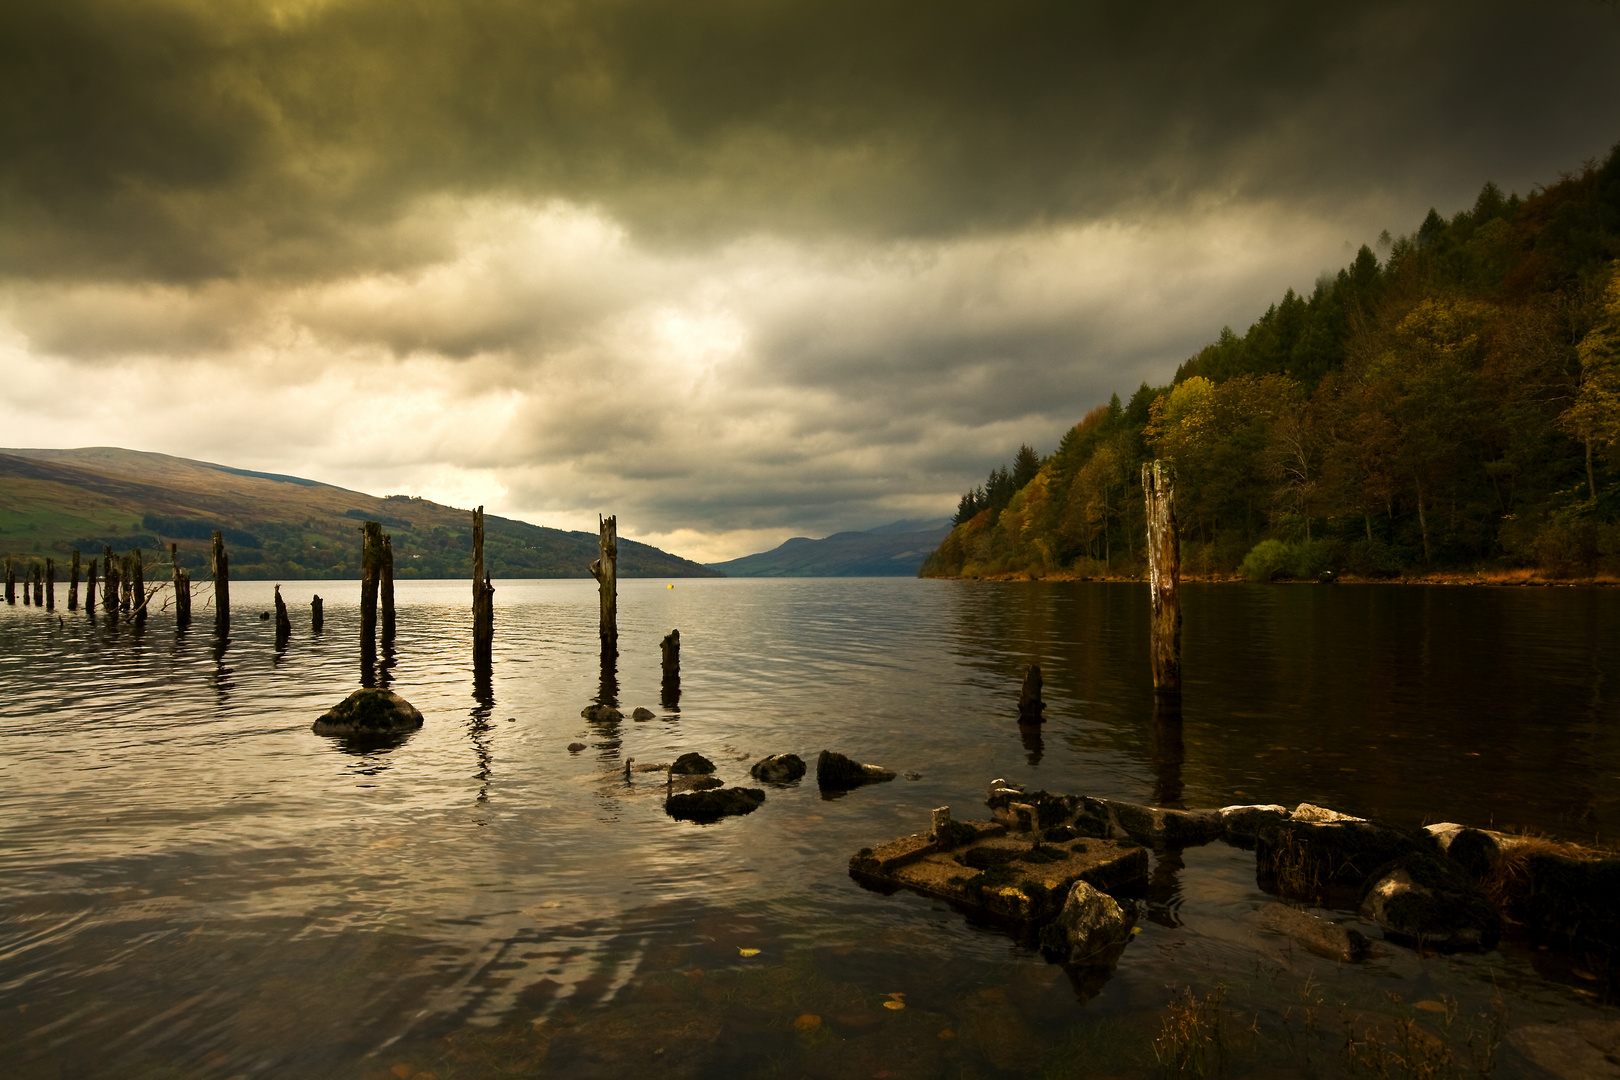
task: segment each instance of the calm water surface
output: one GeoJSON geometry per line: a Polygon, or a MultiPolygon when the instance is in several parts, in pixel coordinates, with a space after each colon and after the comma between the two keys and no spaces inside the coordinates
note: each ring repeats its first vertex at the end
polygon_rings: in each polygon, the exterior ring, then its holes
{"type": "MultiPolygon", "coordinates": [[[[1620,593],[1615,590],[1185,586],[1185,699],[1179,731],[1153,720],[1144,585],[867,580],[622,581],[620,658],[604,673],[597,654],[594,581],[498,582],[494,682],[480,695],[470,675],[470,589],[465,582],[401,582],[398,636],[384,676],[428,718],[403,745],[361,753],[308,731],[312,719],[359,685],[357,582],[282,583],[295,617],[291,644],[274,649],[268,583],[236,583],[232,640],[219,651],[205,611],[189,634],[158,612],[144,630],[21,606],[0,608],[0,1057],[7,1076],[781,1075],[872,1076],[1149,1075],[1166,1005],[1180,992],[1226,986],[1236,1055],[1276,1070],[1332,1069],[1343,1032],[1316,1031],[1317,1012],[1399,1019],[1415,1001],[1439,1001],[1458,1064],[1480,1048],[1493,1000],[1511,1026],[1617,1015],[1564,960],[1515,943],[1482,957],[1423,957],[1395,948],[1354,969],[1314,959],[1257,930],[1253,856],[1221,845],[1158,855],[1138,934],[1113,973],[1071,977],[1027,946],[922,897],[864,891],[845,871],[855,849],[926,827],[932,806],[981,817],[986,783],[999,775],[1051,790],[1191,805],[1311,801],[1408,824],[1445,819],[1606,841],[1620,828],[1620,593]],[[626,759],[652,764],[696,749],[736,783],[761,755],[825,748],[899,770],[902,779],[825,801],[812,783],[772,789],[757,813],[703,827],[666,817],[659,776],[622,777],[626,759]],[[1018,679],[1032,661],[1044,667],[1049,722],[1036,740],[1015,726],[1018,679]],[[683,678],[678,702],[661,693],[658,640],[680,628],[683,678]],[[652,721],[591,725],[579,711],[603,697],[656,712],[652,721]],[[326,596],[325,634],[308,633],[310,593],[326,596]]],[[[1525,1068],[1504,1046],[1498,1076],[1525,1068]]]]}

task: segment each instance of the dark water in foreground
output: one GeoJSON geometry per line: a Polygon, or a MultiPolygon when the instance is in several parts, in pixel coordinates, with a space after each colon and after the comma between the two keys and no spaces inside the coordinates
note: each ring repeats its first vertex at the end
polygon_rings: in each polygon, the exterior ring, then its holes
{"type": "Polygon", "coordinates": [[[308,731],[311,720],[358,685],[356,583],[284,584],[296,631],[284,653],[273,649],[268,584],[237,583],[234,638],[218,657],[207,625],[181,636],[162,612],[141,632],[63,612],[0,606],[0,1073],[6,1076],[889,1076],[1157,1075],[1153,1048],[1177,995],[1225,987],[1223,1043],[1233,1075],[1341,1074],[1387,1050],[1413,1075],[1430,1057],[1466,1074],[1492,1053],[1500,1076],[1526,1074],[1503,1029],[1620,1016],[1566,959],[1512,942],[1487,956],[1423,957],[1395,948],[1356,968],[1316,959],[1257,929],[1253,855],[1219,845],[1159,856],[1136,936],[1113,975],[1072,978],[1031,949],[922,897],[864,891],[844,869],[856,848],[926,828],[932,806],[980,817],[986,782],[999,775],[1051,790],[1200,805],[1311,801],[1409,824],[1438,820],[1527,827],[1586,842],[1620,832],[1620,592],[1601,590],[1194,586],[1185,588],[1186,695],[1180,739],[1154,725],[1147,674],[1145,586],[869,580],[622,581],[618,702],[654,709],[656,720],[592,726],[579,711],[605,690],[596,650],[593,581],[499,582],[493,703],[476,701],[469,665],[470,590],[465,583],[402,583],[391,683],[427,715],[426,728],[393,750],[358,754],[308,731]],[[823,801],[812,782],[773,790],[756,814],[703,827],[664,816],[659,779],[622,780],[623,765],[702,751],[735,783],[758,756],[826,747],[918,776],[823,801]],[[1049,722],[1037,744],[1014,724],[1018,678],[1032,660],[1044,667],[1049,722]],[[660,704],[657,640],[673,626],[682,630],[684,678],[677,708],[660,704]],[[326,595],[325,635],[307,633],[310,592],[326,595]]]}

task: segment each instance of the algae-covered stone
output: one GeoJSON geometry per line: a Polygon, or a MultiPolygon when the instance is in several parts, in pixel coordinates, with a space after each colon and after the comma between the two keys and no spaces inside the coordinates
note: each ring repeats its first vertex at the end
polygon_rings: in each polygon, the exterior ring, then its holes
{"type": "Polygon", "coordinates": [[[711,790],[675,794],[666,799],[665,810],[673,818],[703,822],[711,822],[723,817],[750,813],[761,805],[765,799],[765,793],[762,789],[742,788],[720,788],[711,790]]]}
{"type": "Polygon", "coordinates": [[[1071,888],[1057,917],[1040,932],[1041,945],[1065,962],[1077,965],[1098,963],[1107,959],[1110,950],[1128,941],[1131,935],[1132,917],[1115,899],[1084,881],[1076,881],[1071,888]]]}
{"type": "Polygon", "coordinates": [[[673,773],[685,775],[710,774],[714,772],[716,767],[712,761],[695,752],[690,752],[679,756],[669,770],[673,773]]]}
{"type": "Polygon", "coordinates": [[[795,754],[780,754],[767,756],[751,767],[750,774],[757,780],[775,783],[786,783],[798,780],[806,774],[807,768],[803,760],[795,754]]]}
{"type": "Polygon", "coordinates": [[[824,790],[849,790],[869,783],[891,781],[897,775],[892,771],[876,765],[858,763],[845,755],[824,749],[818,757],[817,768],[817,785],[824,790]]]}
{"type": "Polygon", "coordinates": [[[311,728],[315,734],[345,736],[390,735],[418,730],[424,723],[423,715],[401,696],[386,689],[370,688],[356,691],[315,721],[311,728]]]}

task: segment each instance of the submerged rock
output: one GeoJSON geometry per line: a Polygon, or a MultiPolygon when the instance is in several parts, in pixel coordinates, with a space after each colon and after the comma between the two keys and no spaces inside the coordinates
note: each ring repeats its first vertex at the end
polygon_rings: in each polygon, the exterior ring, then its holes
{"type": "Polygon", "coordinates": [[[666,799],[665,810],[673,818],[703,822],[712,822],[722,817],[747,814],[758,808],[766,798],[762,789],[742,788],[717,788],[709,790],[675,794],[666,799]]]}
{"type": "Polygon", "coordinates": [[[775,783],[786,783],[798,780],[806,774],[807,768],[803,760],[795,754],[779,754],[766,757],[755,763],[750,770],[750,775],[757,780],[775,783]]]}
{"type": "Polygon", "coordinates": [[[654,712],[644,707],[637,707],[632,714],[632,720],[637,721],[645,721],[654,719],[656,715],[654,712]]]}
{"type": "Polygon", "coordinates": [[[1109,951],[1127,942],[1131,937],[1132,917],[1114,898],[1084,881],[1075,881],[1057,917],[1040,932],[1041,945],[1062,961],[1074,965],[1094,964],[1107,959],[1109,951]]]}
{"type": "Polygon", "coordinates": [[[817,765],[817,783],[820,788],[826,790],[848,790],[870,783],[891,781],[897,775],[892,771],[876,765],[858,763],[843,754],[823,749],[818,758],[817,765]]]}
{"type": "Polygon", "coordinates": [[[623,720],[623,715],[618,709],[602,704],[592,704],[582,709],[581,716],[588,721],[610,723],[623,720]]]}
{"type": "Polygon", "coordinates": [[[690,752],[679,756],[670,768],[671,773],[687,775],[702,774],[710,774],[714,772],[716,767],[712,761],[695,752],[690,752]]]}
{"type": "Polygon", "coordinates": [[[343,736],[377,736],[403,733],[419,729],[425,723],[422,714],[404,698],[386,689],[371,688],[358,690],[317,719],[311,727],[315,734],[343,736]]]}
{"type": "Polygon", "coordinates": [[[1501,920],[1496,910],[1468,877],[1457,869],[1427,854],[1410,854],[1381,869],[1364,896],[1362,913],[1381,927],[1390,939],[1449,949],[1487,949],[1493,947],[1501,933],[1501,920]]]}
{"type": "Polygon", "coordinates": [[[1348,928],[1281,903],[1272,902],[1259,911],[1260,922],[1269,929],[1292,939],[1314,953],[1344,962],[1358,962],[1366,957],[1372,945],[1369,939],[1354,927],[1348,928]]]}

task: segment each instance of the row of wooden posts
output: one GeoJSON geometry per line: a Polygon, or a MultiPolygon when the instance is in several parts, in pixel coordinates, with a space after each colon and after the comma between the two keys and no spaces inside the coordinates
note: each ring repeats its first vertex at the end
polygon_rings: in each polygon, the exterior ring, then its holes
{"type": "MultiPolygon", "coordinates": [[[[1156,461],[1143,465],[1142,481],[1146,505],[1151,606],[1151,660],[1154,689],[1160,695],[1179,695],[1181,687],[1180,654],[1179,537],[1174,505],[1174,472],[1168,462],[1156,461]]],[[[363,654],[374,657],[379,599],[384,640],[393,638],[396,624],[391,536],[382,532],[379,522],[368,521],[363,524],[361,629],[363,654]]],[[[146,591],[141,549],[115,560],[111,546],[105,544],[101,567],[102,604],[109,613],[122,612],[137,624],[143,624],[156,589],[146,591]]],[[[473,513],[473,652],[475,668],[486,673],[491,663],[494,623],[492,582],[484,559],[484,511],[481,505],[473,513]]],[[[615,516],[599,517],[599,556],[588,568],[599,585],[599,636],[604,657],[616,651],[616,563],[618,551],[615,516]]],[[[221,531],[212,533],[211,569],[214,582],[215,631],[228,637],[230,621],[229,562],[221,531]]],[[[49,558],[34,564],[22,580],[24,602],[55,609],[55,562],[49,558]]],[[[169,545],[178,627],[187,627],[191,620],[191,582],[180,563],[177,544],[169,545]]],[[[661,643],[666,677],[679,670],[679,636],[676,630],[661,643]]],[[[284,644],[292,628],[277,584],[274,595],[277,644],[284,644]]],[[[67,608],[78,609],[82,555],[73,550],[67,608]]],[[[86,581],[86,608],[94,612],[98,582],[98,561],[90,559],[86,581]]],[[[4,593],[7,604],[15,604],[18,580],[12,559],[6,558],[4,593]]],[[[320,633],[324,619],[322,597],[312,598],[312,630],[320,633]]],[[[1023,696],[1038,702],[1039,682],[1023,696]]]]}

